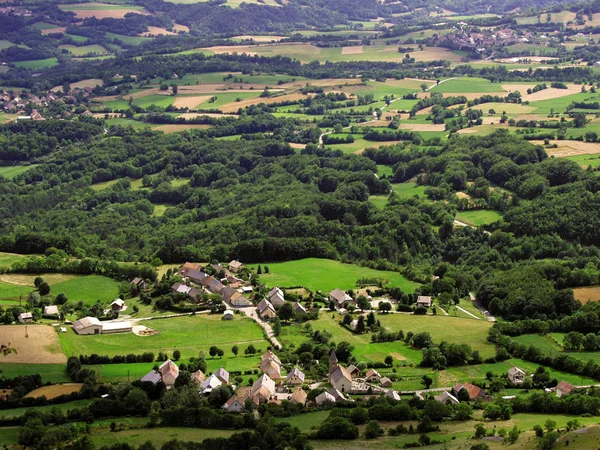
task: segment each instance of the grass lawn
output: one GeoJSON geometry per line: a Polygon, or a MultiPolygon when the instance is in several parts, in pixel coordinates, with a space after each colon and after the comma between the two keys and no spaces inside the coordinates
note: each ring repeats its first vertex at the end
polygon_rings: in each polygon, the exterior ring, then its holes
{"type": "Polygon", "coordinates": [[[441,83],[430,90],[430,92],[439,92],[447,94],[458,93],[472,93],[503,92],[502,86],[497,83],[491,83],[489,80],[481,78],[475,78],[466,77],[462,78],[456,78],[441,83]]]}
{"type": "Polygon", "coordinates": [[[491,210],[472,210],[470,211],[459,211],[456,216],[456,219],[467,224],[475,226],[479,226],[493,223],[501,219],[503,217],[495,211],[491,210]]]}
{"type": "MultiPolygon", "coordinates": [[[[261,328],[249,318],[236,318],[232,321],[221,321],[221,315],[209,315],[201,315],[146,321],[141,323],[159,332],[151,336],[138,336],[132,333],[128,333],[108,335],[87,335],[81,336],[70,330],[66,333],[60,333],[59,338],[67,356],[95,353],[112,356],[133,353],[140,354],[146,352],[152,352],[156,354],[161,351],[171,354],[175,349],[179,349],[184,358],[195,357],[202,349],[207,355],[210,345],[217,345],[224,350],[227,357],[232,356],[231,347],[236,344],[243,350],[249,343],[253,343],[256,347],[264,351],[268,345],[263,336],[261,328]]],[[[243,356],[231,359],[243,360],[243,356]]]]}
{"type": "MultiPolygon", "coordinates": [[[[313,291],[318,290],[329,292],[335,288],[346,289],[354,288],[358,279],[367,277],[383,278],[389,282],[385,284],[402,288],[406,292],[413,292],[419,284],[408,280],[398,273],[387,271],[380,271],[349,264],[345,264],[337,261],[317,258],[309,258],[300,260],[268,264],[270,273],[261,275],[261,280],[270,286],[304,286],[313,291]]],[[[255,270],[257,265],[251,265],[255,270]]]]}
{"type": "Polygon", "coordinates": [[[11,180],[18,175],[20,175],[37,166],[39,164],[30,164],[27,166],[4,166],[0,167],[0,175],[8,180],[11,180]]]}
{"type": "Polygon", "coordinates": [[[34,70],[38,70],[50,67],[53,67],[59,64],[58,59],[54,57],[50,58],[38,60],[18,61],[14,62],[15,66],[34,70]]]}
{"type": "Polygon", "coordinates": [[[98,275],[87,275],[51,285],[51,292],[55,295],[61,293],[65,293],[70,301],[83,301],[85,304],[92,305],[98,300],[102,302],[110,302],[119,297],[118,282],[110,278],[98,275]]]}

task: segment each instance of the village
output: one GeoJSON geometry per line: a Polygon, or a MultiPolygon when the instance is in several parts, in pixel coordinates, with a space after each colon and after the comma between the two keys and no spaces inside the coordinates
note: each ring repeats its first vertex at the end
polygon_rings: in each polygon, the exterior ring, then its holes
{"type": "MultiPolygon", "coordinates": [[[[315,408],[328,408],[335,404],[380,396],[396,402],[407,396],[415,396],[422,401],[431,398],[440,403],[453,406],[465,402],[493,402],[495,395],[470,382],[458,382],[452,386],[431,388],[426,384],[423,389],[403,390],[394,389],[392,379],[358,361],[345,365],[339,361],[333,348],[327,361],[327,376],[323,378],[306,376],[302,368],[294,364],[284,364],[275,353],[283,348],[272,330],[273,321],[278,319],[278,313],[285,304],[297,314],[307,314],[311,310],[297,301],[288,302],[284,291],[275,285],[265,297],[257,301],[251,281],[252,277],[241,262],[233,259],[228,265],[210,264],[205,266],[195,263],[186,263],[175,273],[180,280],[170,286],[173,295],[184,296],[192,303],[201,303],[206,296],[217,296],[222,304],[218,309],[223,321],[235,320],[235,316],[241,314],[251,318],[264,329],[270,345],[260,358],[257,379],[249,378],[246,383],[239,377],[232,376],[223,366],[213,372],[197,370],[189,376],[199,395],[206,397],[221,387],[228,387],[233,393],[221,407],[226,412],[239,413],[252,411],[262,404],[280,405],[284,402],[315,408]]],[[[106,335],[132,332],[140,337],[151,335],[153,330],[128,318],[128,306],[124,300],[116,298],[104,312],[108,321],[89,316],[78,319],[72,323],[72,330],[67,329],[68,321],[57,326],[61,333],[73,332],[80,335],[106,335]]],[[[366,316],[366,311],[360,309],[356,298],[337,288],[327,294],[329,306],[322,311],[334,311],[342,317],[349,317],[354,313],[358,318],[344,324],[357,333],[357,322],[366,316]]],[[[138,380],[143,384],[148,383],[155,388],[170,390],[175,386],[181,370],[175,361],[167,359],[138,380]]],[[[513,365],[504,375],[506,384],[514,388],[530,387],[533,374],[513,365]]],[[[559,398],[571,394],[577,387],[564,380],[554,387],[545,389],[546,393],[554,393],[559,398]]],[[[129,284],[136,294],[149,290],[151,284],[137,276],[129,284]]],[[[418,295],[415,308],[434,309],[432,296],[418,295]]],[[[44,307],[44,318],[61,318],[56,304],[44,307]]],[[[25,324],[33,322],[33,314],[26,312],[19,315],[18,321],[25,324]]],[[[387,299],[375,299],[367,294],[369,307],[378,306],[387,299]]],[[[504,395],[501,399],[512,400],[515,395],[504,395]]],[[[319,360],[309,361],[309,366],[318,365],[319,360]]]]}

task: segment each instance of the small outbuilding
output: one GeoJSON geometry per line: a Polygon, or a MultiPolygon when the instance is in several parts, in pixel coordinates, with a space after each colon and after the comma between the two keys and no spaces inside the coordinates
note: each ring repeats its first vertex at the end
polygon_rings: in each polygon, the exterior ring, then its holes
{"type": "Polygon", "coordinates": [[[48,305],[50,306],[45,306],[43,310],[43,316],[47,316],[48,317],[52,316],[55,317],[59,316],[59,310],[57,305],[48,305]]]}
{"type": "Polygon", "coordinates": [[[432,298],[429,296],[418,296],[416,304],[417,306],[421,306],[422,307],[427,308],[431,307],[432,303],[432,298]]]}
{"type": "Polygon", "coordinates": [[[19,322],[24,324],[27,323],[32,323],[33,321],[33,316],[31,312],[23,312],[25,313],[20,313],[18,316],[18,320],[19,322]]]}
{"type": "Polygon", "coordinates": [[[110,305],[113,312],[119,312],[125,309],[125,301],[119,298],[115,300],[110,305]]]}
{"type": "Polygon", "coordinates": [[[228,310],[224,311],[222,319],[225,320],[233,320],[234,316],[234,314],[232,310],[228,310]]]}

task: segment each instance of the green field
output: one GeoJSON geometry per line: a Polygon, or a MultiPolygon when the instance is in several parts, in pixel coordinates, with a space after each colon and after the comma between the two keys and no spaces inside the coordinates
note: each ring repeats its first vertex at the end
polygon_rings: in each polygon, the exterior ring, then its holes
{"type": "MultiPolygon", "coordinates": [[[[310,258],[300,260],[278,263],[268,263],[270,274],[261,274],[261,280],[269,286],[303,286],[314,291],[318,290],[329,292],[335,288],[346,289],[355,288],[356,281],[361,278],[370,277],[383,278],[388,281],[388,285],[400,287],[406,292],[413,292],[419,284],[408,280],[398,273],[387,271],[380,271],[327,259],[310,258]]],[[[256,269],[256,264],[250,266],[256,269]]]]}
{"type": "Polygon", "coordinates": [[[590,167],[596,167],[600,166],[600,155],[594,154],[586,154],[582,155],[570,156],[565,159],[568,159],[577,162],[580,166],[584,168],[590,167]]]}
{"type": "Polygon", "coordinates": [[[118,282],[110,278],[98,275],[86,275],[55,284],[50,284],[52,294],[65,293],[70,301],[81,301],[89,305],[93,304],[98,300],[104,303],[110,302],[119,297],[118,282]]]}
{"type": "Polygon", "coordinates": [[[50,58],[38,60],[18,61],[13,63],[18,67],[34,70],[38,70],[50,67],[53,67],[59,64],[58,59],[54,57],[50,58]]]}
{"type": "Polygon", "coordinates": [[[236,102],[238,99],[243,100],[251,98],[257,98],[261,93],[261,91],[255,90],[254,91],[242,92],[218,92],[213,94],[217,99],[211,103],[208,99],[203,102],[197,106],[197,109],[217,109],[221,106],[227,104],[236,102]]]}
{"type": "Polygon", "coordinates": [[[0,50],[2,50],[6,49],[15,45],[14,43],[4,39],[0,40],[0,50]]]}
{"type": "MultiPolygon", "coordinates": [[[[1,368],[3,377],[8,378],[13,378],[22,375],[27,375],[40,374],[43,382],[60,383],[71,381],[66,372],[66,364],[37,364],[3,363],[1,368]]],[[[0,415],[2,415],[1,410],[0,415]]]]}
{"type": "Polygon", "coordinates": [[[293,417],[280,419],[276,419],[277,421],[287,423],[293,426],[297,427],[303,432],[308,432],[314,427],[318,428],[328,417],[330,413],[329,411],[317,411],[315,412],[307,413],[298,415],[293,417]]]}
{"type": "Polygon", "coordinates": [[[81,56],[86,55],[92,53],[102,54],[106,54],[107,52],[106,48],[98,44],[94,44],[90,45],[86,45],[77,47],[78,46],[68,46],[64,47],[72,54],[75,56],[81,56]]]}
{"type": "MultiPolygon", "coordinates": [[[[50,412],[54,408],[65,411],[78,408],[82,408],[87,406],[93,401],[89,400],[79,400],[75,401],[59,404],[40,406],[35,407],[35,411],[46,412],[50,412]]],[[[11,417],[17,417],[21,416],[28,410],[33,408],[27,407],[20,408],[16,408],[7,410],[0,410],[0,417],[10,418],[11,417]]]]}
{"type": "Polygon", "coordinates": [[[499,92],[503,92],[502,86],[497,83],[491,83],[489,80],[480,78],[455,78],[441,83],[430,90],[432,92],[440,92],[445,94],[460,93],[476,93],[499,92]]]}
{"type": "Polygon", "coordinates": [[[22,165],[4,166],[0,166],[0,176],[1,176],[9,180],[11,180],[15,177],[37,166],[37,164],[31,164],[29,165],[22,165]]]}
{"type": "MultiPolygon", "coordinates": [[[[427,199],[425,192],[424,192],[427,186],[419,185],[413,182],[409,182],[405,183],[398,183],[392,184],[392,192],[394,192],[398,199],[408,199],[417,196],[427,199]]],[[[388,202],[390,196],[384,195],[375,195],[368,198],[377,208],[383,209],[388,202]]]]}
{"type": "Polygon", "coordinates": [[[10,268],[13,264],[14,263],[23,259],[27,258],[29,255],[25,255],[10,253],[0,252],[0,268],[10,268]]]}
{"type": "MultiPolygon", "coordinates": [[[[196,357],[201,349],[208,355],[210,345],[217,345],[225,350],[225,356],[243,361],[244,356],[232,357],[231,348],[232,344],[238,344],[242,349],[250,343],[264,351],[268,345],[259,326],[250,319],[244,319],[236,317],[234,321],[222,321],[220,315],[200,315],[140,322],[158,332],[150,336],[138,336],[132,333],[128,333],[108,335],[77,335],[71,329],[66,333],[61,333],[59,337],[67,356],[94,353],[112,356],[133,353],[140,354],[146,352],[156,353],[162,351],[170,354],[176,349],[180,349],[183,358],[196,357]]],[[[111,367],[103,370],[112,370],[111,367]]]]}
{"type": "Polygon", "coordinates": [[[150,41],[152,38],[140,36],[131,36],[123,35],[107,32],[106,37],[110,39],[118,39],[123,43],[129,45],[138,45],[141,43],[150,41]]]}
{"type": "Polygon", "coordinates": [[[471,211],[460,211],[457,213],[455,218],[460,221],[468,224],[474,226],[480,226],[490,224],[499,220],[503,217],[495,211],[491,210],[473,210],[471,211]]]}

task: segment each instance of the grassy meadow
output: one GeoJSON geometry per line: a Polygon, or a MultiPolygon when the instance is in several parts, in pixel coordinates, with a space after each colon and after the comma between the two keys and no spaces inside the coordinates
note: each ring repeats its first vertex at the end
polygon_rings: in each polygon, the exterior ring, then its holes
{"type": "MultiPolygon", "coordinates": [[[[380,271],[349,264],[345,264],[338,261],[315,258],[309,258],[300,260],[266,264],[269,268],[269,274],[264,273],[264,264],[261,280],[269,286],[289,287],[294,286],[303,286],[314,291],[319,290],[327,293],[335,288],[346,289],[356,288],[356,281],[361,278],[382,278],[388,281],[386,285],[401,287],[405,292],[412,292],[420,285],[407,279],[398,273],[387,271],[380,271]]],[[[258,265],[251,265],[255,270],[258,265]]]]}

